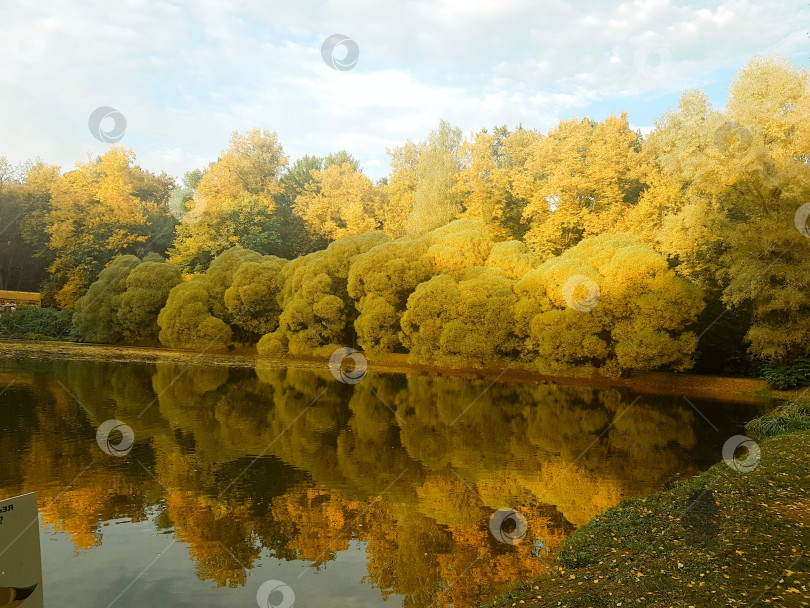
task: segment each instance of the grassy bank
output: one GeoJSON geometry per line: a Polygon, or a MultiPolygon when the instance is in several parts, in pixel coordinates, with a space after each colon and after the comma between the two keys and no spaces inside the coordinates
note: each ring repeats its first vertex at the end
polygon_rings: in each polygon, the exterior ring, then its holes
{"type": "Polygon", "coordinates": [[[627,500],[599,516],[565,541],[549,573],[534,580],[521,582],[487,606],[501,608],[514,606],[576,608],[612,606],[810,606],[810,431],[805,430],[761,440],[759,465],[747,472],[738,472],[722,461],[707,471],[650,496],[627,500]]]}
{"type": "MultiPolygon", "coordinates": [[[[449,376],[476,378],[522,383],[553,382],[566,385],[578,385],[599,388],[624,387],[641,393],[701,398],[734,403],[763,404],[769,397],[790,398],[793,393],[769,391],[765,381],[756,379],[703,376],[680,373],[657,372],[635,373],[623,378],[608,378],[592,371],[571,375],[546,375],[519,364],[491,365],[481,368],[463,369],[407,363],[407,355],[394,354],[369,359],[369,370],[386,373],[438,373],[449,376]]],[[[282,367],[296,367],[325,370],[329,367],[326,359],[313,357],[259,357],[253,347],[239,347],[230,351],[222,349],[203,352],[176,350],[158,346],[139,346],[0,339],[0,358],[60,360],[103,360],[113,362],[151,363],[161,361],[199,365],[216,365],[252,367],[261,359],[262,365],[282,367]]]]}

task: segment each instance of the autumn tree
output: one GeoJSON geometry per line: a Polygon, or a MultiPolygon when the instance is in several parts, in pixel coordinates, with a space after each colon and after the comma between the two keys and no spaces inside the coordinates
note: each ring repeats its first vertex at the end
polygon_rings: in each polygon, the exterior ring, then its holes
{"type": "MultiPolygon", "coordinates": [[[[465,290],[494,288],[497,281],[495,275],[514,280],[521,278],[525,273],[539,265],[540,259],[521,241],[505,241],[494,244],[494,236],[488,226],[480,221],[461,219],[416,238],[404,237],[381,244],[354,258],[349,275],[348,292],[360,314],[355,323],[359,345],[370,352],[400,352],[404,350],[400,322],[412,293],[422,284],[443,273],[458,281],[473,278],[466,276],[474,269],[489,268],[503,270],[502,276],[498,273],[482,273],[479,282],[472,280],[465,284],[465,290]],[[491,278],[496,283],[488,283],[491,278]]],[[[438,293],[429,292],[439,298],[435,305],[452,307],[450,301],[443,303],[438,293]]],[[[493,347],[509,350],[514,347],[498,343],[493,347]]],[[[493,334],[489,341],[498,341],[502,336],[493,334]]]]}
{"type": "MultiPolygon", "coordinates": [[[[58,167],[41,163],[28,163],[13,167],[4,157],[0,157],[0,289],[28,291],[39,291],[40,285],[47,277],[47,268],[52,260],[52,253],[47,247],[47,235],[42,231],[43,219],[49,208],[51,187],[59,177],[58,167]]],[[[45,296],[46,303],[51,299],[50,290],[45,296]]]]}
{"type": "Polygon", "coordinates": [[[293,205],[294,212],[303,218],[309,230],[331,241],[346,236],[356,235],[376,230],[380,227],[380,192],[375,188],[370,179],[357,170],[347,161],[339,165],[331,165],[322,170],[313,170],[311,179],[293,205]]]}
{"type": "Polygon", "coordinates": [[[385,150],[391,159],[390,164],[391,168],[384,187],[384,196],[382,210],[383,231],[394,239],[404,235],[408,232],[408,220],[414,208],[414,199],[416,187],[418,180],[418,167],[421,149],[420,145],[408,140],[405,144],[385,150]]]}
{"type": "Polygon", "coordinates": [[[430,132],[427,140],[421,146],[417,168],[418,179],[413,192],[413,207],[406,224],[407,232],[413,234],[421,234],[446,224],[455,218],[461,210],[461,196],[452,189],[460,164],[459,158],[462,135],[459,129],[442,120],[438,129],[430,132]]]}
{"type": "Polygon", "coordinates": [[[508,278],[518,280],[531,270],[537,268],[541,263],[541,258],[533,252],[523,241],[513,240],[496,242],[491,248],[484,264],[487,268],[497,268],[503,271],[508,278]]]}
{"type": "Polygon", "coordinates": [[[384,187],[385,198],[381,213],[384,232],[394,237],[409,235],[418,236],[449,222],[461,212],[462,193],[452,189],[461,166],[461,130],[442,120],[438,128],[430,133],[426,141],[416,143],[409,141],[402,146],[387,150],[391,160],[391,172],[384,187]]]}
{"type": "Polygon", "coordinates": [[[120,146],[113,146],[109,151],[95,160],[77,164],[76,169],[65,174],[53,184],[49,209],[44,218],[44,229],[49,237],[47,246],[54,252],[54,259],[49,269],[51,279],[58,287],[55,300],[61,307],[71,308],[84,293],[100,271],[113,257],[126,254],[141,255],[151,250],[161,252],[155,238],[160,232],[155,225],[169,220],[169,214],[166,202],[172,181],[165,175],[153,176],[134,165],[135,153],[120,146]]]}
{"type": "Polygon", "coordinates": [[[506,242],[497,250],[501,253],[490,260],[489,255],[495,251],[494,236],[486,224],[480,221],[459,219],[419,237],[404,237],[379,245],[354,259],[349,276],[349,295],[355,299],[355,305],[360,314],[355,324],[359,343],[372,352],[397,352],[403,349],[400,322],[409,298],[419,285],[438,275],[445,274],[461,281],[475,267],[505,268],[505,275],[516,279],[539,262],[523,243],[518,243],[518,250],[514,252],[506,242]]]}
{"type": "Polygon", "coordinates": [[[506,126],[494,128],[491,132],[485,129],[462,142],[460,153],[462,166],[456,175],[453,190],[463,196],[461,218],[483,221],[495,236],[521,238],[529,227],[520,221],[528,201],[526,197],[534,194],[534,170],[529,164],[532,147],[540,137],[538,133],[520,128],[511,133],[506,126]]]}
{"type": "Polygon", "coordinates": [[[654,135],[657,162],[663,176],[657,196],[667,197],[665,188],[680,187],[683,192],[678,205],[657,214],[646,214],[658,233],[656,240],[662,250],[679,259],[686,271],[709,289],[719,291],[724,305],[740,311],[750,307],[751,323],[746,336],[750,353],[761,359],[780,362],[810,355],[810,347],[804,337],[810,329],[810,310],[808,253],[810,241],[797,225],[803,203],[810,199],[810,172],[807,168],[810,137],[808,72],[777,58],[755,58],[742,69],[730,86],[726,109],[713,109],[706,96],[694,90],[683,94],[678,109],[666,114],[654,135]]]}
{"type": "Polygon", "coordinates": [[[637,203],[638,197],[644,186],[644,177],[639,134],[629,128],[627,116],[624,112],[620,117],[612,115],[600,123],[587,119],[574,119],[563,121],[544,138],[535,142],[530,162],[540,169],[542,176],[532,185],[530,202],[523,209],[523,219],[531,226],[524,239],[544,258],[560,254],[584,238],[615,230],[625,211],[637,203]]]}
{"type": "Polygon", "coordinates": [[[495,235],[503,235],[507,232],[501,227],[500,222],[507,195],[506,176],[500,165],[497,153],[495,136],[485,130],[478,133],[471,139],[466,139],[462,142],[460,152],[462,167],[456,174],[453,190],[463,196],[463,211],[460,215],[461,218],[483,221],[495,235]]]}
{"type": "Polygon", "coordinates": [[[429,245],[426,255],[433,265],[437,273],[444,273],[459,279],[471,269],[478,266],[483,266],[494,245],[494,236],[483,222],[465,219],[460,219],[436,229],[429,233],[429,245]]]}
{"type": "Polygon", "coordinates": [[[534,194],[537,182],[543,177],[543,169],[534,162],[534,150],[545,137],[535,130],[528,130],[521,127],[510,133],[503,127],[495,127],[494,132],[496,153],[505,174],[507,192],[499,223],[508,231],[510,238],[523,240],[531,225],[525,221],[524,212],[534,194]]]}
{"type": "Polygon", "coordinates": [[[227,249],[237,246],[253,249],[261,253],[273,254],[281,244],[275,216],[275,198],[282,193],[280,178],[288,160],[274,132],[255,128],[244,134],[233,132],[228,149],[222,151],[220,158],[205,170],[193,192],[194,212],[183,217],[177,226],[170,261],[194,272],[205,270],[213,258],[227,249]]]}

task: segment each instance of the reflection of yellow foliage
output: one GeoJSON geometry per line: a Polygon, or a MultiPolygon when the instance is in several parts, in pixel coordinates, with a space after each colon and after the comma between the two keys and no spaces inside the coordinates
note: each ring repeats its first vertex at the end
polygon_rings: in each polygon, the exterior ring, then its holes
{"type": "Polygon", "coordinates": [[[300,558],[318,563],[333,558],[336,552],[348,549],[352,534],[351,525],[362,507],[361,503],[343,500],[340,496],[324,490],[308,489],[301,489],[277,498],[273,503],[273,515],[278,520],[295,523],[297,532],[287,547],[295,550],[300,558]]]}
{"type": "Polygon", "coordinates": [[[478,522],[450,528],[453,550],[438,556],[441,578],[451,582],[438,593],[439,606],[468,606],[475,605],[495,594],[508,582],[537,576],[547,569],[549,553],[543,549],[539,550],[533,544],[540,540],[552,552],[559,546],[560,538],[547,533],[548,519],[540,516],[531,509],[519,508],[519,512],[528,516],[529,530],[526,536],[518,545],[504,545],[495,540],[485,524],[492,512],[482,512],[478,522]]]}
{"type": "Polygon", "coordinates": [[[52,524],[55,530],[67,533],[77,549],[88,549],[101,544],[101,534],[98,529],[101,518],[101,514],[108,500],[116,493],[110,489],[95,487],[87,487],[79,489],[66,491],[57,502],[41,510],[42,520],[44,524],[52,524]]]}
{"type": "Polygon", "coordinates": [[[189,552],[197,567],[197,575],[201,580],[210,579],[215,581],[218,587],[223,586],[235,587],[245,584],[246,570],[260,557],[260,547],[254,545],[250,533],[250,520],[246,506],[233,509],[224,509],[215,503],[209,504],[207,500],[193,492],[173,491],[168,494],[166,500],[169,518],[175,523],[175,534],[178,540],[190,545],[189,552]]]}
{"type": "Polygon", "coordinates": [[[480,500],[471,488],[467,487],[460,479],[451,473],[436,473],[426,478],[424,482],[416,488],[419,499],[419,511],[441,524],[454,526],[470,524],[480,520],[480,500]]]}
{"type": "MultiPolygon", "coordinates": [[[[51,406],[37,411],[38,430],[24,446],[24,481],[8,493],[40,488],[40,502],[50,504],[62,486],[74,485],[43,512],[43,521],[70,535],[77,548],[90,548],[102,542],[100,522],[122,516],[143,520],[149,505],[167,504],[155,522],[187,543],[199,577],[223,585],[240,585],[265,548],[282,557],[324,562],[347,548],[351,539],[367,542],[368,581],[379,586],[383,596],[405,594],[414,606],[472,605],[497,592],[501,583],[543,572],[544,562],[573,528],[626,498],[646,493],[689,466],[696,445],[696,416],[686,402],[630,396],[620,391],[542,384],[515,384],[414,374],[405,376],[370,373],[353,387],[335,381],[326,370],[285,369],[263,360],[252,377],[248,370],[193,367],[160,363],[152,375],[147,368],[57,363],[53,369],[100,421],[114,415],[134,423],[139,454],[151,449],[154,479],[125,459],[103,458],[79,476],[88,463],[100,455],[84,413],[57,383],[30,383],[51,406]],[[515,547],[498,542],[488,530],[489,516],[503,507],[519,510],[530,522],[526,540],[515,547]],[[256,463],[222,497],[216,498],[258,453],[278,458],[312,478],[295,484],[255,475],[266,463],[256,463]],[[138,414],[159,394],[158,401],[139,419],[138,414]],[[76,442],[65,432],[88,436],[76,442]]],[[[10,437],[0,437],[0,447],[19,450],[10,437]]]]}

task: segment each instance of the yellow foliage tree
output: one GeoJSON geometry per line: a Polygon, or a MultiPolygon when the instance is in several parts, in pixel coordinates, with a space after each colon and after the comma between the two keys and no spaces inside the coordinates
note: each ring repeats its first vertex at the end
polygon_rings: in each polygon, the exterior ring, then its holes
{"type": "Polygon", "coordinates": [[[382,210],[383,231],[393,238],[403,236],[408,232],[407,221],[413,210],[415,192],[418,179],[419,146],[409,140],[404,145],[391,149],[387,149],[387,153],[391,158],[391,169],[386,182],[383,187],[384,191],[382,210]]]}
{"type": "Polygon", "coordinates": [[[194,212],[182,217],[175,230],[176,234],[169,261],[193,272],[203,271],[218,254],[234,246],[249,248],[268,254],[280,245],[279,227],[274,217],[275,197],[280,196],[284,190],[280,182],[281,174],[288,161],[275,132],[254,128],[245,134],[233,133],[228,147],[216,162],[212,163],[203,174],[194,193],[194,212]]]}
{"type": "Polygon", "coordinates": [[[356,235],[376,230],[382,225],[379,219],[381,208],[380,199],[381,193],[367,177],[346,162],[339,166],[334,165],[321,170],[312,170],[312,179],[306,186],[303,193],[298,196],[293,206],[295,213],[301,217],[310,231],[333,241],[346,236],[356,235]]]}
{"type": "MultiPolygon", "coordinates": [[[[156,218],[168,218],[169,214],[164,202],[136,196],[137,189],[147,178],[160,182],[163,178],[151,177],[134,164],[135,156],[132,150],[114,145],[109,151],[95,160],[77,164],[76,169],[65,174],[52,185],[50,207],[45,219],[45,231],[49,236],[48,246],[55,254],[50,268],[51,280],[60,286],[56,296],[57,303],[63,308],[71,308],[87,289],[100,270],[115,256],[126,254],[141,255],[146,249],[156,218]]],[[[164,195],[168,196],[168,183],[163,183],[164,195]]]]}
{"type": "Polygon", "coordinates": [[[523,210],[523,220],[529,222],[530,228],[524,239],[544,258],[559,254],[578,243],[581,239],[612,230],[627,209],[636,203],[643,186],[644,173],[639,134],[629,128],[627,116],[624,112],[620,117],[612,115],[600,123],[585,119],[574,119],[563,121],[544,138],[535,142],[531,162],[542,171],[542,177],[532,185],[530,201],[523,210]]]}
{"type": "Polygon", "coordinates": [[[458,217],[484,222],[495,236],[505,236],[509,233],[501,224],[505,204],[509,195],[506,171],[500,166],[495,148],[496,136],[483,130],[470,139],[466,139],[462,142],[460,152],[462,165],[455,177],[454,191],[463,195],[463,211],[458,217]]]}
{"type": "Polygon", "coordinates": [[[802,207],[810,198],[810,173],[807,154],[810,144],[810,73],[778,58],[755,58],[742,69],[731,85],[725,110],[713,109],[705,95],[693,90],[683,94],[677,109],[666,114],[651,139],[658,169],[662,174],[654,198],[648,208],[640,211],[639,223],[646,221],[658,232],[657,243],[661,250],[681,261],[685,272],[709,287],[722,290],[722,301],[730,308],[750,306],[753,314],[747,337],[752,355],[771,361],[785,361],[810,355],[810,344],[805,338],[810,329],[810,242],[801,226],[802,207]],[[677,205],[666,209],[666,200],[674,200],[677,185],[684,191],[677,205]]]}

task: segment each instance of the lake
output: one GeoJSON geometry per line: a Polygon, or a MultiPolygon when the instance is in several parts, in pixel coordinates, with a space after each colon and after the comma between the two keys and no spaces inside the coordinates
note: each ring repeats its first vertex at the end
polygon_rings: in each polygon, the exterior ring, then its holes
{"type": "Polygon", "coordinates": [[[0,499],[35,490],[39,498],[45,605],[126,606],[257,606],[257,593],[268,606],[326,607],[469,607],[498,593],[508,582],[542,573],[565,538],[596,515],[626,499],[655,491],[676,478],[696,474],[720,460],[723,443],[760,410],[756,406],[547,383],[510,383],[423,374],[368,373],[356,384],[339,383],[327,369],[287,368],[280,362],[261,362],[256,369],[156,364],[7,360],[0,363],[0,499]]]}

